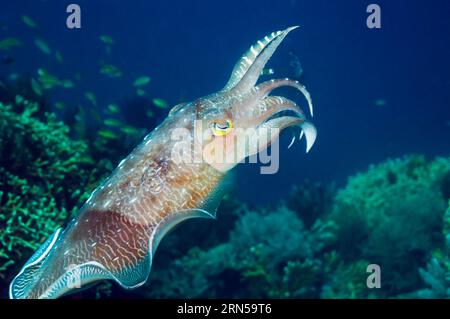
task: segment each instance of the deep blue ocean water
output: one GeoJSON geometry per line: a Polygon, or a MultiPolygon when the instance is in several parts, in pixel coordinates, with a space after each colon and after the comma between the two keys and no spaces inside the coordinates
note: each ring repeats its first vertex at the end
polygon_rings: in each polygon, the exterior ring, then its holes
{"type": "MultiPolygon", "coordinates": [[[[6,76],[12,72],[34,74],[39,67],[43,67],[62,77],[73,77],[76,72],[82,74],[82,83],[72,90],[54,89],[52,98],[68,100],[72,105],[87,104],[83,92],[88,90],[96,93],[99,108],[118,101],[125,101],[136,92],[131,84],[136,77],[147,73],[151,78],[149,91],[165,99],[172,105],[197,98],[218,90],[224,86],[236,61],[245,50],[258,39],[272,32],[293,25],[301,25],[299,29],[289,35],[270,61],[269,66],[275,70],[275,77],[292,76],[292,56],[298,57],[304,71],[302,81],[311,93],[315,107],[314,122],[318,130],[318,138],[311,152],[305,156],[304,146],[297,143],[287,151],[290,135],[282,135],[280,169],[275,175],[260,175],[258,167],[244,164],[238,168],[236,191],[239,196],[250,203],[264,205],[282,199],[292,186],[307,179],[343,183],[347,176],[389,157],[397,157],[405,154],[448,155],[450,148],[450,2],[445,0],[425,1],[331,1],[327,0],[305,1],[298,0],[280,1],[220,1],[72,0],[20,1],[1,1],[0,23],[9,27],[0,30],[1,37],[17,37],[26,44],[12,52],[15,62],[14,66],[0,65],[0,76],[6,76]],[[65,25],[67,14],[65,10],[69,3],[78,3],[82,10],[82,29],[69,31],[65,25]],[[366,6],[372,2],[381,5],[382,29],[368,29],[366,25],[366,6]],[[53,50],[60,50],[66,62],[62,65],[38,50],[32,43],[35,36],[43,38],[53,50]],[[119,67],[125,72],[119,80],[99,76],[99,62],[103,59],[119,67]],[[104,44],[97,39],[102,33],[112,36],[116,43],[107,57],[104,44]],[[20,21],[20,15],[30,15],[40,26],[33,31],[20,21]]],[[[294,90],[286,93],[305,107],[305,102],[294,90]]],[[[139,126],[146,127],[144,120],[139,126]]]]}

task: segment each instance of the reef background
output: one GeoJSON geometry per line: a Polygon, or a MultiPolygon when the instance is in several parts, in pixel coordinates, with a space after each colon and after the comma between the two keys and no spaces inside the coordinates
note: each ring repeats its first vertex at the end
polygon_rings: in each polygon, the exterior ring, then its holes
{"type": "MultiPolygon", "coordinates": [[[[216,91],[224,85],[237,58],[262,35],[298,23],[302,27],[286,39],[269,64],[277,77],[291,77],[302,81],[311,93],[315,106],[315,121],[319,134],[315,147],[307,156],[299,142],[287,151],[290,135],[283,134],[280,145],[280,171],[273,175],[260,175],[256,165],[242,165],[236,169],[236,186],[221,204],[217,221],[190,220],[165,237],[157,252],[148,285],[133,291],[124,291],[109,282],[66,298],[193,298],[198,297],[355,298],[448,298],[450,294],[450,59],[449,1],[378,1],[382,9],[382,29],[370,31],[366,26],[366,1],[248,1],[244,2],[174,1],[160,3],[145,1],[78,1],[82,9],[82,30],[70,30],[65,27],[67,1],[19,1],[1,3],[0,20],[0,298],[6,298],[8,283],[34,251],[58,226],[64,224],[96,187],[145,134],[166,117],[170,106],[216,91]],[[373,262],[382,268],[382,289],[366,288],[366,267],[373,262]]],[[[286,92],[293,100],[300,100],[294,92],[286,92]]]]}

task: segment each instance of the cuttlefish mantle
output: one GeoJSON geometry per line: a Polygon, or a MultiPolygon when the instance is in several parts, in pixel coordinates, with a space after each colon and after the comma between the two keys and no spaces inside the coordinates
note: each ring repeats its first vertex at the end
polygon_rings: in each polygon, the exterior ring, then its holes
{"type": "Polygon", "coordinates": [[[313,113],[311,97],[303,85],[290,79],[275,79],[256,84],[265,65],[288,33],[297,27],[291,27],[282,31],[274,32],[256,42],[237,62],[225,87],[219,91],[191,102],[178,105],[172,108],[167,118],[155,129],[125,158],[105,181],[98,187],[65,229],[57,229],[26,263],[10,284],[10,298],[56,298],[101,280],[109,279],[128,289],[135,288],[145,283],[149,275],[155,250],[165,234],[177,224],[189,218],[215,218],[217,208],[226,189],[227,173],[243,159],[268,147],[284,128],[295,126],[300,128],[301,136],[305,136],[307,151],[311,149],[316,137],[316,129],[296,103],[284,97],[269,95],[277,88],[287,86],[295,88],[305,97],[311,117],[313,113]],[[178,128],[190,133],[189,146],[201,140],[201,148],[191,147],[201,161],[180,161],[172,154],[178,142],[172,135],[178,128]],[[219,153],[236,156],[234,161],[224,162],[217,159],[219,153]],[[277,131],[268,140],[263,138],[263,131],[277,131]]]}

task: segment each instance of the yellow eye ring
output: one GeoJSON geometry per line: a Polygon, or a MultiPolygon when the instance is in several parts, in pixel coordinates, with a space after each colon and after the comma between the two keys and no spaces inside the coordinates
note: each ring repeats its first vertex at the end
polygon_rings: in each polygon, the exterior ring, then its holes
{"type": "Polygon", "coordinates": [[[233,128],[233,124],[231,120],[229,119],[224,122],[223,124],[215,121],[212,125],[212,130],[214,135],[217,136],[224,136],[228,134],[232,129],[233,128]]]}

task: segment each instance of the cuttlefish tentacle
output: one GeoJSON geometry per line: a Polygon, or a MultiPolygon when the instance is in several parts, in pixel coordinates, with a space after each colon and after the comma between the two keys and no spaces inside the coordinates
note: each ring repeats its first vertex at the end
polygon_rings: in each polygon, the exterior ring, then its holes
{"type": "MultiPolygon", "coordinates": [[[[301,134],[299,140],[302,136],[305,133],[307,141],[306,148],[306,153],[310,150],[315,141],[317,133],[314,126],[306,120],[304,113],[296,103],[286,98],[278,96],[268,96],[261,100],[260,107],[266,109],[270,115],[280,112],[289,110],[295,112],[299,115],[299,120],[296,124],[302,129],[301,134]]],[[[295,138],[293,137],[288,147],[289,148],[294,144],[295,138]]]]}
{"type": "Polygon", "coordinates": [[[285,31],[275,33],[274,38],[266,38],[267,45],[259,44],[261,51],[254,61],[250,64],[245,73],[237,84],[232,88],[239,92],[246,92],[253,88],[257,81],[264,67],[270,58],[289,32],[299,27],[295,26],[286,29],[285,31]]]}
{"type": "Polygon", "coordinates": [[[313,116],[313,107],[312,100],[310,94],[302,84],[297,81],[288,79],[276,79],[264,82],[260,84],[254,88],[257,93],[258,98],[263,98],[270,94],[273,90],[284,86],[288,86],[293,87],[300,91],[304,96],[306,98],[311,116],[313,116]]]}
{"type": "Polygon", "coordinates": [[[282,34],[282,31],[278,31],[272,33],[257,41],[257,43],[251,46],[238,61],[235,65],[233,69],[229,80],[223,90],[229,90],[236,86],[240,82],[242,78],[247,72],[249,68],[253,65],[255,61],[261,52],[275,39],[282,34]]]}
{"type": "MultiPolygon", "coordinates": [[[[259,115],[266,117],[284,111],[292,111],[297,114],[302,123],[305,119],[304,113],[296,103],[286,98],[278,96],[270,96],[260,100],[258,112],[263,115],[259,115]]],[[[259,120],[257,116],[255,120],[259,120]]]]}

